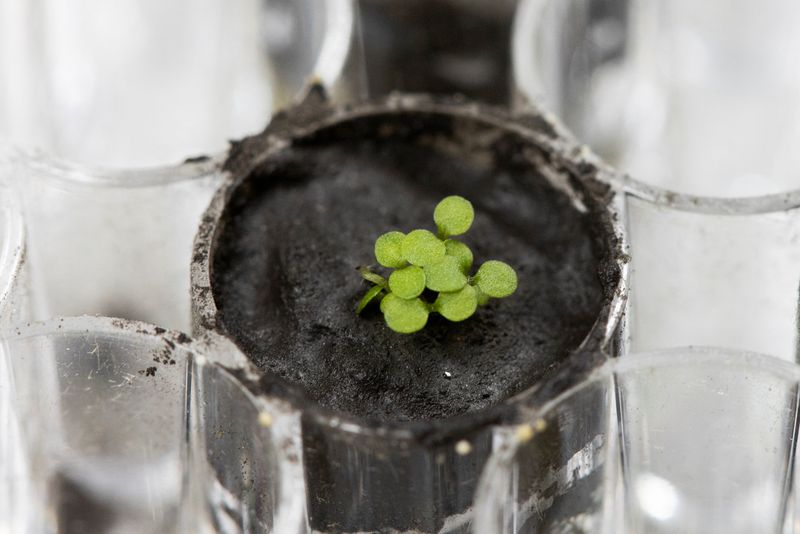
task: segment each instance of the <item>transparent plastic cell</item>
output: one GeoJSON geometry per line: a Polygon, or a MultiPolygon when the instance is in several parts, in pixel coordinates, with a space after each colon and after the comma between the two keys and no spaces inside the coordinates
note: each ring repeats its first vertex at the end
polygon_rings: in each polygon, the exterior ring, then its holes
{"type": "Polygon", "coordinates": [[[518,12],[514,42],[515,83],[521,96],[548,104],[580,138],[588,142],[608,161],[646,183],[686,194],[719,197],[740,197],[779,193],[800,187],[800,160],[795,149],[800,131],[796,118],[800,105],[800,37],[795,30],[800,19],[800,7],[789,0],[770,0],[766,2],[711,0],[699,5],[693,1],[605,0],[524,0],[518,12]]]}
{"type": "Polygon", "coordinates": [[[11,416],[1,438],[4,452],[12,459],[3,463],[10,502],[9,532],[183,532],[181,510],[187,501],[184,487],[186,448],[185,420],[187,381],[192,355],[183,336],[142,324],[113,319],[84,317],[73,319],[59,319],[3,331],[0,359],[11,386],[2,388],[6,398],[4,413],[11,416]]]}
{"type": "Polygon", "coordinates": [[[282,108],[299,97],[310,79],[325,84],[332,93],[339,95],[356,95],[362,82],[361,71],[356,69],[359,52],[359,42],[356,30],[358,19],[353,0],[262,0],[260,4],[263,11],[261,17],[262,33],[269,59],[275,109],[282,108]]]}
{"type": "Polygon", "coordinates": [[[771,357],[713,349],[676,349],[671,352],[650,353],[611,361],[591,379],[571,390],[533,414],[526,426],[507,429],[498,435],[498,447],[483,474],[475,501],[475,534],[516,534],[541,532],[632,533],[707,533],[796,532],[795,444],[797,435],[797,396],[800,367],[771,357]]]}
{"type": "Polygon", "coordinates": [[[797,356],[797,315],[800,284],[800,213],[797,195],[737,201],[689,198],[678,195],[665,196],[660,192],[635,187],[627,195],[627,222],[631,251],[631,290],[627,322],[629,350],[636,352],[683,345],[709,345],[755,351],[794,361],[797,356]]]}
{"type": "Polygon", "coordinates": [[[0,77],[5,81],[0,89],[0,136],[23,148],[38,148],[49,154],[85,164],[120,167],[160,166],[179,162],[187,157],[224,151],[229,140],[262,130],[272,112],[297,96],[310,77],[336,78],[347,54],[352,30],[352,8],[347,1],[301,0],[246,0],[233,3],[216,0],[162,2],[151,0],[125,0],[111,4],[96,0],[81,0],[67,5],[55,0],[4,0],[0,5],[0,77]]]}
{"type": "Polygon", "coordinates": [[[301,457],[299,413],[285,404],[262,396],[257,398],[244,386],[245,380],[220,364],[206,362],[195,369],[192,411],[192,501],[198,522],[215,532],[307,534],[305,490],[301,457]]]}
{"type": "Polygon", "coordinates": [[[627,336],[631,352],[690,345],[709,345],[751,350],[794,360],[797,354],[797,299],[800,276],[797,245],[800,168],[793,145],[797,132],[792,110],[799,105],[795,64],[800,43],[793,28],[800,15],[797,5],[780,0],[757,5],[747,1],[694,3],[629,0],[524,0],[517,13],[514,38],[514,72],[521,110],[529,101],[547,104],[575,135],[632,179],[620,178],[617,184],[624,193],[631,248],[631,286],[627,336]]]}
{"type": "Polygon", "coordinates": [[[497,104],[509,103],[511,95],[511,33],[517,0],[476,0],[465,2],[454,0],[406,0],[399,2],[376,0],[353,0],[356,22],[353,42],[347,68],[342,72],[350,81],[345,92],[337,96],[342,99],[385,96],[393,91],[416,93],[422,92],[443,95],[459,94],[475,100],[497,104]]]}
{"type": "Polygon", "coordinates": [[[140,320],[185,331],[189,329],[189,267],[193,237],[202,215],[220,178],[218,164],[212,160],[149,171],[103,171],[20,154],[15,161],[14,179],[23,199],[25,221],[27,225],[27,261],[33,298],[33,316],[38,319],[69,315],[94,314],[140,320]]]}
{"type": "Polygon", "coordinates": [[[367,427],[335,416],[325,418],[307,410],[303,413],[303,460],[308,491],[308,533],[413,532],[436,534],[462,534],[468,532],[472,517],[471,504],[475,484],[491,449],[491,425],[487,423],[478,428],[465,429],[460,433],[422,436],[403,429],[367,427]]]}
{"type": "Polygon", "coordinates": [[[4,532],[125,533],[303,533],[305,503],[297,440],[299,424],[297,414],[263,396],[257,400],[223,366],[237,359],[237,352],[225,344],[222,352],[213,340],[192,341],[184,334],[141,323],[101,317],[61,318],[3,330],[0,345],[0,451],[0,530],[4,532]]]}

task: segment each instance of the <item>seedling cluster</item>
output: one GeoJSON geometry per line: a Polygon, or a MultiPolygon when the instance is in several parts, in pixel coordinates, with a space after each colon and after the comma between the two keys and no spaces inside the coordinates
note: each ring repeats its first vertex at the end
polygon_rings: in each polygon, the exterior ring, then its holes
{"type": "Polygon", "coordinates": [[[438,203],[434,211],[437,234],[424,229],[417,229],[405,234],[398,231],[390,231],[380,236],[375,243],[375,257],[381,266],[393,270],[387,279],[365,267],[359,268],[361,276],[373,285],[359,302],[356,313],[360,313],[370,303],[380,299],[380,308],[389,327],[399,333],[414,333],[425,327],[430,313],[438,313],[452,322],[462,321],[473,315],[479,306],[486,304],[490,298],[503,298],[515,293],[518,282],[516,273],[512,267],[501,261],[489,260],[482,264],[475,274],[469,275],[473,265],[473,253],[466,244],[451,237],[466,234],[474,221],[474,209],[469,201],[459,196],[448,196],[438,203]]]}

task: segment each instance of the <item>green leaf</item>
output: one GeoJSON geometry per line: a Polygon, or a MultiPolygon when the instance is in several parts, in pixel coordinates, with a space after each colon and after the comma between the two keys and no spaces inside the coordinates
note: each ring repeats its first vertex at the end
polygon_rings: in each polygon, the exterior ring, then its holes
{"type": "Polygon", "coordinates": [[[356,310],[356,314],[360,314],[367,305],[376,297],[383,291],[383,287],[376,285],[369,289],[365,295],[362,298],[358,305],[356,310]]]}
{"type": "Polygon", "coordinates": [[[459,262],[461,269],[464,274],[468,274],[473,264],[473,254],[467,245],[459,241],[452,239],[445,240],[446,251],[446,255],[455,257],[459,262]]]}
{"type": "Polygon", "coordinates": [[[448,320],[455,322],[463,321],[474,314],[478,305],[477,292],[471,285],[467,285],[459,291],[450,293],[440,293],[434,304],[434,309],[448,320]]]}
{"type": "Polygon", "coordinates": [[[445,256],[446,250],[445,244],[431,232],[427,230],[414,230],[405,236],[401,244],[402,257],[413,265],[424,266],[438,262],[445,256]]]}
{"type": "Polygon", "coordinates": [[[383,298],[381,302],[381,311],[383,312],[386,323],[391,329],[399,333],[409,334],[421,330],[427,323],[429,312],[428,306],[419,298],[407,300],[390,293],[383,298]]]}
{"type": "Polygon", "coordinates": [[[412,265],[395,271],[390,275],[388,284],[392,293],[403,299],[412,299],[417,297],[424,291],[426,283],[426,277],[423,269],[417,266],[412,265]]]}
{"type": "Polygon", "coordinates": [[[475,283],[482,293],[494,298],[501,298],[506,297],[514,293],[517,288],[518,282],[517,275],[513,268],[503,262],[495,260],[489,260],[480,267],[474,278],[475,283]]]}
{"type": "Polygon", "coordinates": [[[467,200],[460,196],[448,196],[438,203],[434,211],[434,219],[441,237],[447,237],[466,233],[472,225],[474,218],[474,210],[472,204],[467,200]]]}
{"type": "Polygon", "coordinates": [[[467,278],[461,269],[461,266],[458,259],[452,256],[445,256],[442,260],[437,263],[425,267],[426,284],[429,289],[440,292],[451,292],[461,290],[467,283],[467,278]]]}
{"type": "Polygon", "coordinates": [[[396,231],[391,231],[382,235],[376,240],[374,250],[375,256],[379,264],[385,267],[392,268],[400,268],[405,266],[406,262],[401,251],[401,244],[406,236],[402,232],[396,231]]]}

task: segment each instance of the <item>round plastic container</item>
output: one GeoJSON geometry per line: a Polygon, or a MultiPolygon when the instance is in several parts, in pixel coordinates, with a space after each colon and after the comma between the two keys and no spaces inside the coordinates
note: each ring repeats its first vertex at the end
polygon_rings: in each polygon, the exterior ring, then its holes
{"type": "Polygon", "coordinates": [[[303,482],[292,443],[297,440],[298,415],[264,396],[257,400],[221,364],[230,364],[238,358],[236,349],[210,339],[192,341],[184,334],[137,322],[100,317],[76,317],[8,328],[0,332],[0,423],[4,430],[0,437],[0,525],[7,532],[252,532],[297,532],[303,519],[303,482]]]}
{"type": "Polygon", "coordinates": [[[531,414],[524,425],[507,428],[483,474],[475,500],[473,532],[481,534],[519,534],[552,532],[631,533],[712,533],[793,532],[797,503],[795,462],[800,366],[771,357],[723,350],[693,348],[650,353],[611,361],[591,378],[531,414]]]}
{"type": "Polygon", "coordinates": [[[23,149],[38,149],[47,154],[84,165],[123,168],[158,167],[177,163],[188,157],[224,152],[229,140],[258,132],[266,125],[272,112],[290,103],[313,75],[330,82],[340,77],[352,37],[353,11],[349,2],[314,0],[243,0],[233,4],[218,0],[180,0],[166,4],[152,0],[124,0],[111,6],[97,0],[81,0],[66,7],[57,1],[47,0],[34,5],[22,0],[9,0],[0,7],[0,48],[10,52],[0,56],[0,77],[5,81],[0,92],[0,137],[23,149]]]}

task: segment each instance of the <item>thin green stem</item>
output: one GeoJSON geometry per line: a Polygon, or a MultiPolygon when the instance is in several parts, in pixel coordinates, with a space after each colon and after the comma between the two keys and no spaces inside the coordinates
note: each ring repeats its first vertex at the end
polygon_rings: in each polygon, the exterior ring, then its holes
{"type": "Polygon", "coordinates": [[[388,284],[387,280],[383,277],[377,274],[372,272],[367,266],[362,266],[358,268],[359,272],[364,279],[384,289],[388,289],[388,284]]]}
{"type": "Polygon", "coordinates": [[[374,299],[379,296],[383,289],[381,286],[376,285],[371,288],[367,292],[362,298],[358,305],[356,310],[356,314],[360,314],[363,309],[374,299]]]}
{"type": "Polygon", "coordinates": [[[476,291],[478,306],[482,306],[486,305],[489,301],[490,297],[484,293],[475,285],[471,284],[472,285],[476,291]]]}

